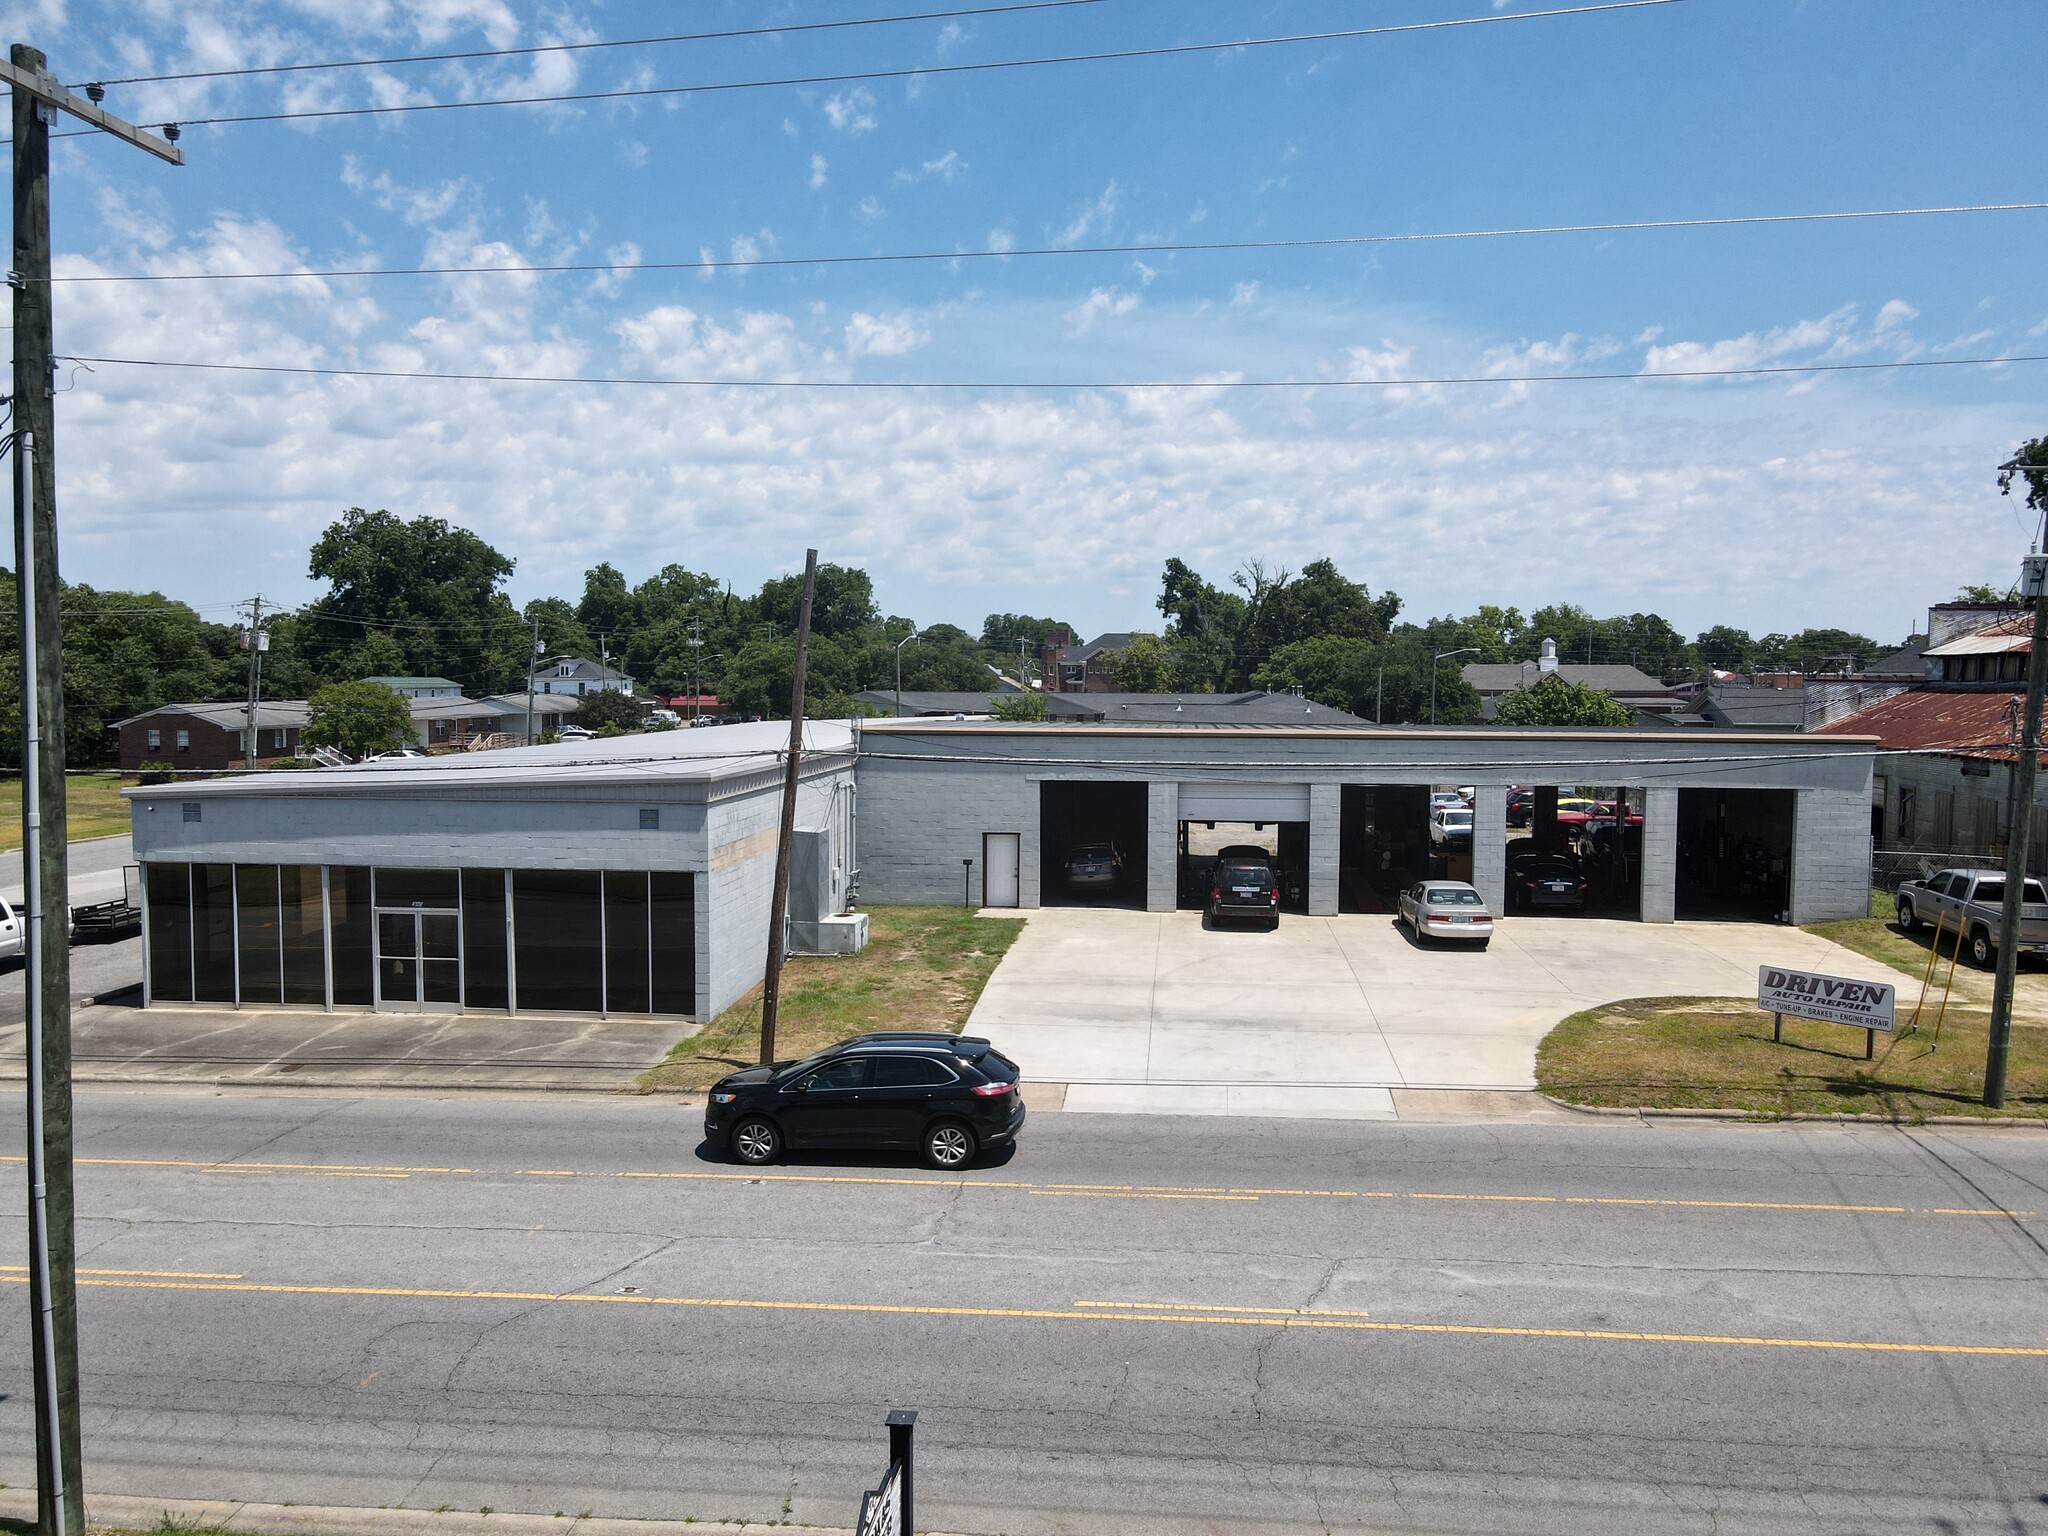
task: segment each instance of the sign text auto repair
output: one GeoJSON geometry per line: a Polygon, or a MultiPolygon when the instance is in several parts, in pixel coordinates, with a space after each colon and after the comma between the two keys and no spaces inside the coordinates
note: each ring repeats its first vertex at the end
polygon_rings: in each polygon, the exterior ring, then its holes
{"type": "Polygon", "coordinates": [[[1757,1000],[1759,1008],[1777,1014],[1889,1032],[1895,1028],[1895,986],[1889,984],[1803,972],[1780,967],[1760,967],[1757,1000]]]}

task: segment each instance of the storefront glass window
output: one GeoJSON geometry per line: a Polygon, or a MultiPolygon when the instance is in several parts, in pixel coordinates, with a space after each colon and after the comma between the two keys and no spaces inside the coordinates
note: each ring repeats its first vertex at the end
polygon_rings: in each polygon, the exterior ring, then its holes
{"type": "Polygon", "coordinates": [[[498,869],[466,869],[461,872],[462,921],[465,962],[465,1008],[504,1011],[509,1005],[507,978],[508,953],[505,917],[504,872],[498,869]]]}
{"type": "Polygon", "coordinates": [[[190,865],[182,863],[151,863],[144,867],[147,886],[150,996],[153,1001],[192,1001],[192,967],[190,865]]]}
{"type": "Polygon", "coordinates": [[[521,870],[514,872],[514,938],[519,1009],[596,1012],[602,1008],[601,946],[602,942],[601,877],[597,871],[521,870]]]}

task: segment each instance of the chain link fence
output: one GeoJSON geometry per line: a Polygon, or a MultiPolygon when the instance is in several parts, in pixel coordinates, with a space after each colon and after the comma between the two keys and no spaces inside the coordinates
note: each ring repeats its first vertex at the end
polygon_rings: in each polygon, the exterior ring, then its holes
{"type": "Polygon", "coordinates": [[[1876,849],[1873,853],[1871,879],[1872,890],[1894,895],[1899,885],[1908,880],[1923,879],[1947,868],[2002,868],[2003,856],[1997,852],[1915,849],[1894,850],[1876,849]]]}

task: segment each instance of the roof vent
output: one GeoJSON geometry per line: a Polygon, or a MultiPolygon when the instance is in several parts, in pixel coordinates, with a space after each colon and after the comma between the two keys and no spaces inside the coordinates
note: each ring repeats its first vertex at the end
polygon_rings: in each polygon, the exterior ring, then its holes
{"type": "Polygon", "coordinates": [[[1552,639],[1546,639],[1542,642],[1538,665],[1539,672],[1546,674],[1555,673],[1559,666],[1556,642],[1552,639]]]}

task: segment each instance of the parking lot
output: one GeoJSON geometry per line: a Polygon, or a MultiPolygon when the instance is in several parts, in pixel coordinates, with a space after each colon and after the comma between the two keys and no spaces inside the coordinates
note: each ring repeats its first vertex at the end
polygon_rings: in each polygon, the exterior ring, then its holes
{"type": "Polygon", "coordinates": [[[1487,950],[1418,947],[1385,916],[1286,917],[1276,931],[1207,928],[1200,913],[1047,908],[1031,913],[1024,933],[993,976],[967,1026],[1019,1061],[1028,1079],[1068,1084],[1067,1110],[1303,1115],[1334,1118],[1393,1118],[1395,1088],[1530,1089],[1537,1043],[1561,1017],[1597,1004],[1635,995],[1754,995],[1758,965],[1776,963],[1873,980],[1903,981],[1887,967],[1793,927],[1743,923],[1647,924],[1579,918],[1519,917],[1503,922],[1487,950]]]}

